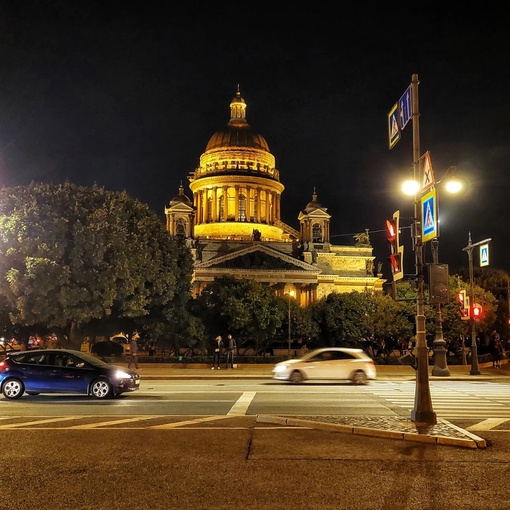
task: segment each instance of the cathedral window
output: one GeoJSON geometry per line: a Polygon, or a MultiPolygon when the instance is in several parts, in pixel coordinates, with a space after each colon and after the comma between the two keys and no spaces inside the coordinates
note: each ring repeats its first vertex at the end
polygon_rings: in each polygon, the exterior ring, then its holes
{"type": "Polygon", "coordinates": [[[186,223],[184,219],[183,218],[179,218],[176,222],[176,235],[179,236],[186,236],[186,223]]]}
{"type": "Polygon", "coordinates": [[[221,195],[219,198],[219,221],[225,221],[224,212],[224,195],[221,195]]]}
{"type": "Polygon", "coordinates": [[[322,225],[319,223],[314,223],[312,227],[312,242],[323,242],[323,232],[322,225]]]}
{"type": "Polygon", "coordinates": [[[246,221],[246,198],[244,194],[240,194],[239,197],[239,217],[238,221],[246,221]]]}
{"type": "Polygon", "coordinates": [[[211,222],[212,220],[212,199],[211,197],[207,197],[207,214],[206,219],[207,217],[207,222],[211,222]]]}

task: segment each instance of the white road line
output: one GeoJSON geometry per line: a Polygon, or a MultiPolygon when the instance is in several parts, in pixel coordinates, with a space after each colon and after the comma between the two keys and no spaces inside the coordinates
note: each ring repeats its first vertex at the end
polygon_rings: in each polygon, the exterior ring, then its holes
{"type": "Polygon", "coordinates": [[[146,428],[153,429],[169,429],[182,427],[188,425],[192,425],[205,422],[226,419],[228,416],[207,416],[191,420],[187,420],[183,421],[160,425],[150,426],[146,428]]]}
{"type": "Polygon", "coordinates": [[[466,428],[466,430],[473,431],[487,431],[492,429],[510,420],[506,419],[490,418],[483,421],[466,428]]]}
{"type": "Polygon", "coordinates": [[[145,415],[143,416],[139,416],[132,418],[119,419],[108,421],[89,424],[79,425],[68,427],[70,429],[89,429],[98,428],[125,423],[129,423],[146,420],[158,418],[160,416],[151,416],[145,415]]]}
{"type": "Polygon", "coordinates": [[[30,422],[7,424],[1,426],[2,429],[9,428],[13,428],[45,424],[58,422],[70,420],[88,418],[85,416],[70,416],[66,417],[60,417],[34,421],[30,422]]]}
{"type": "Polygon", "coordinates": [[[248,409],[256,394],[256,392],[244,392],[241,396],[231,408],[227,415],[245,415],[248,409]]]}

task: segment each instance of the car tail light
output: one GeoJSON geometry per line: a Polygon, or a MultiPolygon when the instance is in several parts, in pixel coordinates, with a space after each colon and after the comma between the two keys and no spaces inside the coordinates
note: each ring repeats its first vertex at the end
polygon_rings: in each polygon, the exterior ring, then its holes
{"type": "Polygon", "coordinates": [[[6,366],[7,366],[5,362],[6,361],[1,360],[3,361],[0,361],[0,369],[2,369],[6,366]]]}

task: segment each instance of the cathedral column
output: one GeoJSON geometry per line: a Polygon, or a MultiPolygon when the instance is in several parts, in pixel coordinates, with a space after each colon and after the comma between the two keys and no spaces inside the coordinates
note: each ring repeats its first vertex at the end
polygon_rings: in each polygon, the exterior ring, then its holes
{"type": "Polygon", "coordinates": [[[235,204],[234,219],[235,221],[239,221],[239,187],[237,184],[235,187],[235,204]]]}
{"type": "Polygon", "coordinates": [[[200,190],[198,193],[197,213],[198,219],[198,224],[204,223],[203,222],[203,190],[200,190]]]}
{"type": "Polygon", "coordinates": [[[228,186],[224,185],[223,188],[223,221],[227,221],[228,215],[228,186]]]}
{"type": "Polygon", "coordinates": [[[261,188],[259,187],[257,187],[257,198],[256,196],[257,204],[257,212],[256,219],[257,223],[260,223],[261,219],[261,188]]]}
{"type": "Polygon", "coordinates": [[[246,213],[247,217],[246,221],[251,221],[252,215],[252,209],[253,209],[251,201],[251,186],[246,185],[246,202],[247,200],[246,207],[246,213]]]}
{"type": "Polygon", "coordinates": [[[204,222],[207,223],[207,221],[209,218],[209,197],[207,191],[208,190],[205,190],[202,196],[203,201],[204,205],[204,222]]]}
{"type": "Polygon", "coordinates": [[[212,221],[216,222],[217,220],[218,222],[218,213],[217,194],[217,187],[214,187],[212,191],[212,221]]]}

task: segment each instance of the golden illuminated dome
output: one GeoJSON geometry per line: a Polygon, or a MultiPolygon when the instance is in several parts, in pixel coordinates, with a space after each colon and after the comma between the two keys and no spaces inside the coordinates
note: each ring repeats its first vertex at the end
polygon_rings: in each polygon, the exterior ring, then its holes
{"type": "Polygon", "coordinates": [[[232,147],[253,148],[270,152],[269,147],[265,139],[262,135],[254,133],[246,120],[246,104],[238,89],[235,96],[230,103],[231,117],[226,127],[216,132],[210,139],[206,147],[206,152],[214,149],[232,147]]]}

